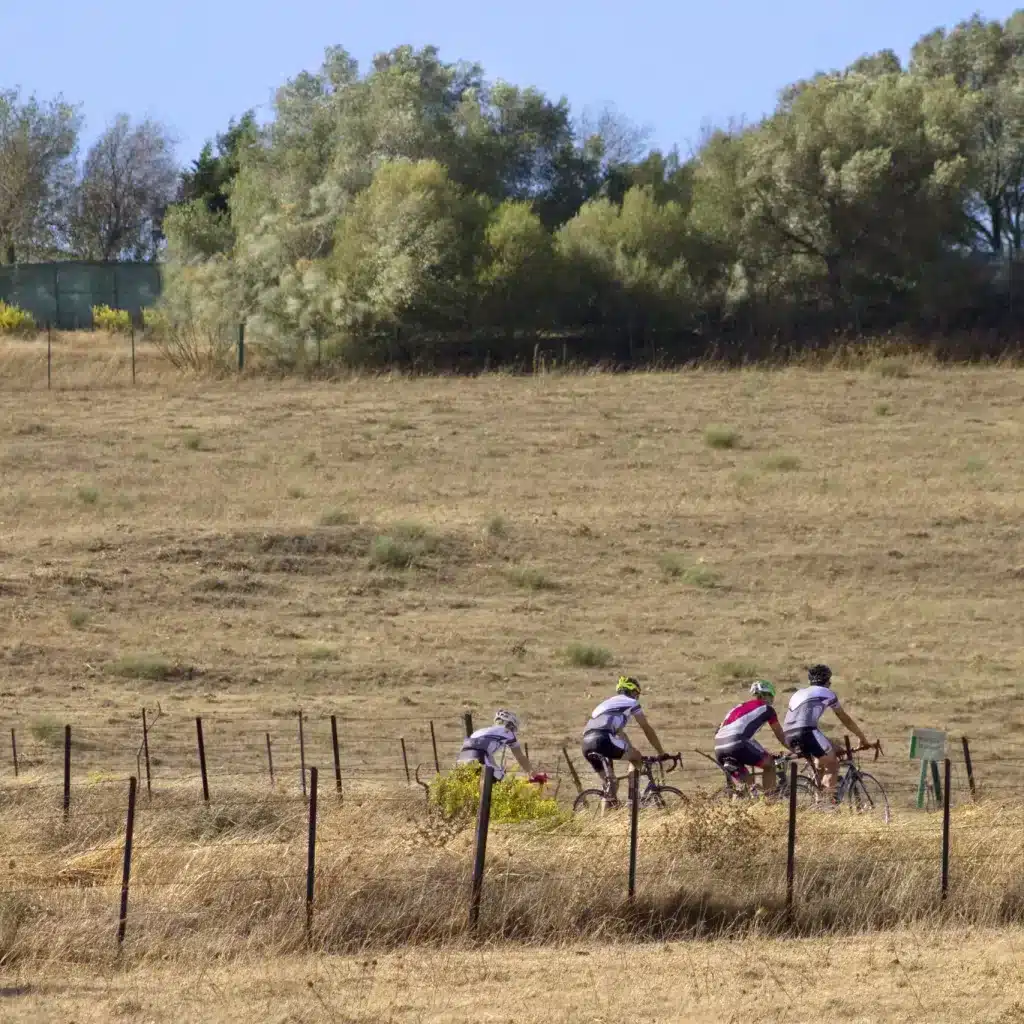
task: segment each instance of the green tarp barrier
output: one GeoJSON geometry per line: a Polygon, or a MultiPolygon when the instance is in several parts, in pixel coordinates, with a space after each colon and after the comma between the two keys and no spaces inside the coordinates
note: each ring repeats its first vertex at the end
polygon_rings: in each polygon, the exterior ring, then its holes
{"type": "Polygon", "coordinates": [[[40,326],[51,324],[62,329],[88,328],[92,326],[91,308],[95,305],[105,305],[129,311],[136,319],[144,308],[154,305],[162,291],[159,265],[148,263],[109,263],[69,261],[41,264],[18,264],[0,267],[0,300],[20,307],[31,313],[40,326]]]}

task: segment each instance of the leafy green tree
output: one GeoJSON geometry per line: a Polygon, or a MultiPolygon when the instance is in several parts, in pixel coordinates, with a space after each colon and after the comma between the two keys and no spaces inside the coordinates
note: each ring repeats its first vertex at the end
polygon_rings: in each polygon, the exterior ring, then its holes
{"type": "Polygon", "coordinates": [[[51,258],[61,247],[76,174],[76,151],[81,122],[80,111],[60,98],[45,104],[34,96],[23,99],[18,89],[0,90],[0,264],[51,258]]]}

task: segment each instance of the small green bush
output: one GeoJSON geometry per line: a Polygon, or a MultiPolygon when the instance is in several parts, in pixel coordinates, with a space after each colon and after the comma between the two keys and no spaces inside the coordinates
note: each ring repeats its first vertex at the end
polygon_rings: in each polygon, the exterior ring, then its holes
{"type": "Polygon", "coordinates": [[[0,334],[20,336],[29,336],[35,334],[37,329],[35,321],[31,314],[17,306],[8,304],[0,299],[0,334]]]}
{"type": "Polygon", "coordinates": [[[509,533],[509,528],[506,520],[501,514],[494,514],[488,520],[486,524],[486,532],[489,537],[496,539],[503,539],[507,537],[509,533]]]}
{"type": "Polygon", "coordinates": [[[62,743],[64,738],[64,725],[50,715],[33,721],[30,726],[30,731],[33,737],[39,742],[54,745],[62,743]]]}
{"type": "MultiPolygon", "coordinates": [[[[539,820],[554,824],[567,820],[569,816],[559,808],[554,799],[544,797],[540,786],[531,783],[521,776],[506,775],[492,790],[491,821],[495,823],[515,823],[539,820]]],[[[470,821],[476,815],[479,804],[481,765],[477,763],[457,764],[450,772],[436,776],[430,786],[429,803],[447,820],[470,821]]]]}
{"type": "Polygon", "coordinates": [[[337,527],[350,524],[354,521],[353,515],[341,509],[330,509],[321,514],[319,521],[319,525],[326,527],[337,527]]]}
{"type": "Polygon", "coordinates": [[[570,664],[579,667],[605,667],[610,664],[612,657],[611,653],[606,649],[598,646],[578,643],[572,643],[566,649],[566,656],[570,664]]]}
{"type": "Polygon", "coordinates": [[[696,564],[687,568],[682,575],[683,582],[688,585],[706,589],[716,588],[720,582],[720,575],[710,567],[700,564],[696,564]]]}
{"type": "Polygon", "coordinates": [[[389,533],[375,537],[371,546],[370,559],[372,565],[395,569],[407,569],[419,560],[421,556],[435,549],[438,541],[423,524],[405,520],[394,525],[389,533]]]}
{"type": "Polygon", "coordinates": [[[132,327],[131,314],[126,310],[113,308],[104,304],[92,306],[93,328],[113,334],[129,334],[132,327]]]}
{"type": "Polygon", "coordinates": [[[85,504],[90,505],[97,505],[100,495],[98,488],[90,485],[84,485],[79,487],[77,491],[79,499],[85,504]]]}
{"type": "Polygon", "coordinates": [[[740,436],[738,431],[728,427],[720,426],[709,426],[705,432],[705,441],[708,446],[717,449],[733,449],[738,445],[740,436]]]}
{"type": "Polygon", "coordinates": [[[68,620],[69,624],[72,628],[79,629],[83,628],[88,621],[89,617],[88,613],[84,608],[78,607],[74,607],[68,611],[68,620]]]}
{"type": "Polygon", "coordinates": [[[684,556],[674,552],[666,552],[658,557],[658,564],[664,575],[669,578],[677,578],[683,575],[687,568],[687,561],[684,556]]]}
{"type": "Polygon", "coordinates": [[[169,678],[174,672],[174,666],[159,656],[142,654],[122,657],[109,665],[109,670],[113,675],[125,678],[137,678],[157,681],[169,678]]]}
{"type": "Polygon", "coordinates": [[[790,454],[782,453],[778,453],[768,456],[764,461],[764,466],[766,469],[784,472],[794,471],[800,468],[801,463],[799,457],[790,454]]]}

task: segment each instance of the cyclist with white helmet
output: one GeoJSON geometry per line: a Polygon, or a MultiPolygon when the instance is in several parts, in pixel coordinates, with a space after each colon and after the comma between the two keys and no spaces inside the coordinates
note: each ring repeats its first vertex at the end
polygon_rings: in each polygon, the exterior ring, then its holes
{"type": "Polygon", "coordinates": [[[616,695],[604,701],[593,710],[583,734],[582,753],[595,772],[611,785],[613,798],[617,797],[617,781],[612,769],[610,779],[606,779],[604,760],[614,761],[625,758],[638,770],[643,766],[643,756],[631,743],[623,730],[631,718],[640,726],[648,740],[662,758],[668,758],[656,733],[645,717],[639,701],[641,690],[636,678],[623,675],[617,680],[616,695]]]}
{"type": "Polygon", "coordinates": [[[505,709],[500,709],[496,712],[493,725],[478,729],[465,738],[456,763],[468,763],[477,762],[483,765],[490,765],[494,770],[494,781],[501,781],[506,772],[495,759],[505,749],[510,750],[525,773],[530,777],[531,781],[542,781],[541,776],[533,773],[529,760],[518,741],[519,721],[515,713],[505,709]]]}
{"type": "Polygon", "coordinates": [[[816,664],[808,669],[808,686],[798,690],[791,697],[783,728],[786,742],[794,752],[813,761],[816,767],[822,774],[821,783],[824,790],[834,796],[835,779],[839,768],[838,758],[830,742],[818,728],[819,720],[827,709],[832,709],[843,725],[856,735],[862,747],[871,746],[863,731],[843,709],[835,692],[831,687],[832,672],[828,665],[816,664]]]}
{"type": "Polygon", "coordinates": [[[763,787],[766,795],[776,789],[776,776],[773,756],[754,739],[756,734],[765,724],[769,725],[779,742],[785,747],[789,747],[773,705],[776,695],[775,687],[768,680],[756,680],[750,687],[750,699],[733,708],[724,718],[715,736],[715,755],[719,765],[729,772],[735,764],[744,780],[747,775],[747,768],[761,768],[763,773],[763,787]]]}

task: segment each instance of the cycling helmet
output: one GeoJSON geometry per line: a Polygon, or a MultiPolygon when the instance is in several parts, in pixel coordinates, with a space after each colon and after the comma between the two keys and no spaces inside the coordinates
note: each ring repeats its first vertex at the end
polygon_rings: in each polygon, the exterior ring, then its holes
{"type": "Polygon", "coordinates": [[[816,664],[809,667],[807,671],[808,680],[811,685],[823,686],[827,687],[831,681],[832,675],[831,669],[826,664],[816,664]]]}
{"type": "Polygon", "coordinates": [[[638,698],[641,692],[640,686],[638,682],[634,677],[623,675],[618,678],[616,689],[616,693],[626,695],[633,698],[638,698]]]}
{"type": "Polygon", "coordinates": [[[776,697],[776,691],[774,685],[766,680],[756,680],[751,686],[749,691],[752,696],[763,698],[769,702],[773,702],[776,697]]]}
{"type": "Polygon", "coordinates": [[[519,721],[517,716],[514,712],[504,709],[499,709],[495,714],[495,724],[502,725],[515,734],[519,728],[519,721]]]}

